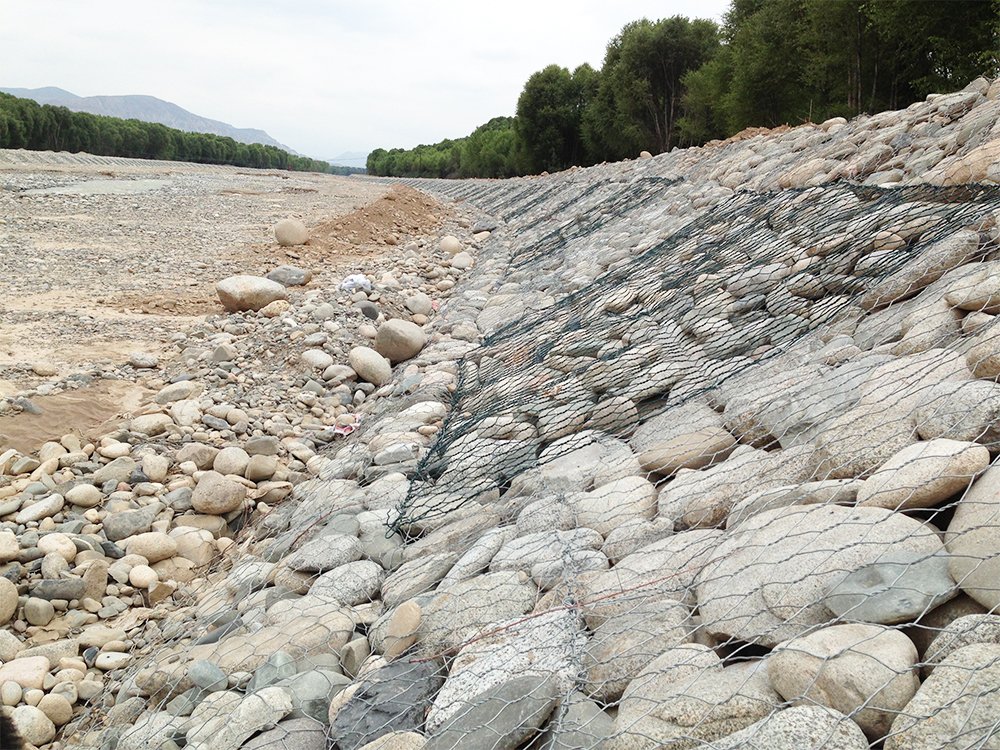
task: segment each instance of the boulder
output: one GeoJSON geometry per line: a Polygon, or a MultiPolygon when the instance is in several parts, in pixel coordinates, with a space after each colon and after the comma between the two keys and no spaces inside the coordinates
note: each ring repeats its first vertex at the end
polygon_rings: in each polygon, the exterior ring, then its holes
{"type": "Polygon", "coordinates": [[[393,363],[403,361],[416,356],[422,349],[426,342],[426,336],[421,327],[411,322],[399,319],[391,319],[379,326],[375,340],[375,350],[393,363]]]}
{"type": "Polygon", "coordinates": [[[305,244],[309,238],[309,233],[306,227],[300,220],[292,218],[286,218],[278,221],[274,226],[273,230],[275,238],[279,245],[284,246],[295,246],[305,244]]]}
{"type": "Polygon", "coordinates": [[[352,348],[348,356],[348,361],[351,368],[357,373],[358,377],[377,386],[385,385],[392,379],[392,370],[391,365],[387,359],[377,351],[368,347],[360,346],[352,348]]]}
{"type": "Polygon", "coordinates": [[[770,685],[791,705],[822,705],[851,716],[871,740],[879,740],[887,734],[895,718],[916,693],[919,683],[915,665],[919,657],[914,645],[903,633],[884,627],[862,624],[846,624],[832,626],[779,644],[767,659],[770,685]]]}
{"type": "Polygon", "coordinates": [[[282,284],[262,277],[247,275],[236,275],[219,281],[216,285],[216,292],[223,306],[227,312],[249,311],[257,311],[277,300],[287,300],[287,293],[285,288],[282,284]]]}

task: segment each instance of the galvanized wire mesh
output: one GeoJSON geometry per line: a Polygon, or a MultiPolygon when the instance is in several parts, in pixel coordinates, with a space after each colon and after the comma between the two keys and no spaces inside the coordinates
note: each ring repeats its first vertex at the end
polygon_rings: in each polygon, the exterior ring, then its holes
{"type": "Polygon", "coordinates": [[[610,748],[1000,748],[1000,551],[1000,471],[991,464],[1000,446],[998,187],[872,188],[845,183],[771,193],[739,193],[711,208],[679,217],[657,213],[687,190],[683,179],[578,180],[421,185],[482,208],[495,230],[479,251],[478,286],[452,299],[441,313],[448,326],[471,325],[486,334],[481,342],[448,339],[421,354],[422,377],[385,387],[362,430],[335,448],[316,478],[247,529],[191,606],[146,627],[150,653],[121,672],[114,690],[100,696],[76,735],[84,744],[112,748],[610,748]],[[625,230],[639,216],[659,216],[660,233],[637,240],[625,230]],[[438,423],[441,428],[428,445],[417,430],[438,423]]]}

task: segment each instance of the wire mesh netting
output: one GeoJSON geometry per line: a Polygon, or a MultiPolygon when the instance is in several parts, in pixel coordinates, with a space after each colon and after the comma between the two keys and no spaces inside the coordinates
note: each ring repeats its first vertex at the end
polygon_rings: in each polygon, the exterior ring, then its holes
{"type": "MultiPolygon", "coordinates": [[[[847,181],[767,192],[706,189],[693,184],[712,170],[708,164],[658,175],[599,169],[535,180],[412,183],[476,209],[475,273],[442,307],[430,345],[372,399],[361,428],[313,461],[319,477],[298,483],[293,496],[237,530],[231,551],[213,563],[202,589],[178,593],[176,608],[142,624],[141,654],[123,664],[66,732],[67,744],[119,749],[306,750],[742,748],[1000,748],[1000,524],[1000,327],[1000,187],[985,185],[875,187],[847,181]]],[[[103,644],[79,644],[91,660],[103,644]]]]}

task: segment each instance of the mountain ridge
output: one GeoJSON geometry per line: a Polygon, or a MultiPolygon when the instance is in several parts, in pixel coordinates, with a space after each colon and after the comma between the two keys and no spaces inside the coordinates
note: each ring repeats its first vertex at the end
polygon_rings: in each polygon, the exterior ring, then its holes
{"type": "Polygon", "coordinates": [[[191,112],[174,103],[149,95],[105,95],[82,97],[60,88],[49,86],[36,89],[0,87],[0,92],[31,99],[43,105],[63,106],[74,111],[158,123],[188,132],[209,133],[232,138],[238,142],[270,145],[297,155],[296,151],[278,141],[264,130],[253,128],[240,128],[225,122],[204,117],[191,112]]]}

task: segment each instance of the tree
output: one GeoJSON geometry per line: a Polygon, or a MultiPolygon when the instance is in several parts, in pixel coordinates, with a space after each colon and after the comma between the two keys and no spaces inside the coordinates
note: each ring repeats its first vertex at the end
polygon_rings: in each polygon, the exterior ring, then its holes
{"type": "Polygon", "coordinates": [[[526,168],[529,172],[556,171],[580,162],[583,152],[580,128],[582,109],[579,89],[580,81],[574,82],[573,76],[568,69],[555,65],[551,65],[529,77],[518,100],[515,129],[526,168]]]}

